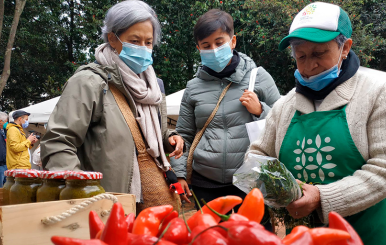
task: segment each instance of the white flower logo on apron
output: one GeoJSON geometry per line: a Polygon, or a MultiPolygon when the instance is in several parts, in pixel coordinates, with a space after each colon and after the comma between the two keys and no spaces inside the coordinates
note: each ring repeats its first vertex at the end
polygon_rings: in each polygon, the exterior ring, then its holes
{"type": "Polygon", "coordinates": [[[296,159],[296,163],[301,163],[301,165],[294,165],[295,170],[302,171],[302,173],[298,173],[297,176],[299,179],[303,176],[304,180],[308,183],[310,175],[311,179],[316,179],[317,175],[309,172],[318,169],[318,176],[322,182],[324,181],[326,176],[324,171],[327,171],[329,177],[333,178],[336,174],[332,171],[337,165],[330,162],[332,160],[332,156],[327,153],[334,151],[335,149],[334,147],[327,145],[331,143],[331,137],[325,137],[323,143],[319,133],[314,140],[303,138],[301,143],[299,139],[296,144],[301,148],[294,150],[295,154],[300,155],[296,159]],[[306,143],[309,146],[306,149],[306,143]],[[311,146],[317,146],[315,148],[311,146]],[[324,157],[322,156],[328,154],[324,157]]]}

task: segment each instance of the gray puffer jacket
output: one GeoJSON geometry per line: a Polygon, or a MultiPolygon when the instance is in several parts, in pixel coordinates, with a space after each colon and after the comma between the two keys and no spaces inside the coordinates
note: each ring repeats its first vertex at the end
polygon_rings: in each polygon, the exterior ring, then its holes
{"type": "Polygon", "coordinates": [[[189,81],[182,99],[176,130],[184,139],[187,147],[187,150],[181,158],[177,159],[171,158],[171,164],[178,177],[186,178],[186,164],[190,146],[193,141],[196,134],[202,128],[215,107],[222,91],[230,82],[233,83],[226,94],[215,116],[207,128],[194,152],[193,159],[193,169],[203,176],[220,183],[231,183],[234,172],[242,165],[245,152],[250,144],[245,124],[252,121],[265,118],[273,105],[280,97],[279,92],[271,75],[262,68],[257,75],[254,91],[257,95],[263,107],[263,112],[259,118],[249,113],[239,100],[248,87],[251,71],[256,65],[253,60],[244,54],[239,53],[240,61],[234,73],[229,77],[221,79],[214,77],[210,75],[200,67],[195,78],[189,81]]]}

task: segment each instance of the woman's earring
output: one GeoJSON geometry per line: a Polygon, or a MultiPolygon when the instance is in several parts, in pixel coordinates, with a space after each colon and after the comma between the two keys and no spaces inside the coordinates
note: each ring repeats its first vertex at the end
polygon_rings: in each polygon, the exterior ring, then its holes
{"type": "MultiPolygon", "coordinates": [[[[118,54],[118,53],[115,48],[113,52],[116,54],[118,54]]],[[[347,56],[346,55],[346,57],[347,57],[347,56]]]]}

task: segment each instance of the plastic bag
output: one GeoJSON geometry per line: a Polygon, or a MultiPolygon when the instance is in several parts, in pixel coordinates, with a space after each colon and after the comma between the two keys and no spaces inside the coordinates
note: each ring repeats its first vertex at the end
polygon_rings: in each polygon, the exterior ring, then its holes
{"type": "Polygon", "coordinates": [[[300,198],[302,194],[300,187],[291,173],[278,159],[270,157],[253,154],[249,154],[242,166],[237,170],[233,176],[233,184],[246,193],[248,193],[254,188],[259,188],[263,195],[266,204],[271,207],[275,208],[286,207],[290,203],[300,198]]]}

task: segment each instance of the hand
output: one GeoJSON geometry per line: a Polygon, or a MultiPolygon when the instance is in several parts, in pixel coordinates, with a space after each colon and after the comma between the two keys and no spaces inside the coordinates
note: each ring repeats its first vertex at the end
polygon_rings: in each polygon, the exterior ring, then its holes
{"type": "Polygon", "coordinates": [[[37,140],[36,136],[34,134],[30,134],[28,138],[27,139],[32,143],[30,144],[34,144],[37,140]]]}
{"type": "Polygon", "coordinates": [[[175,146],[175,150],[171,153],[170,152],[169,157],[171,157],[175,156],[175,159],[179,159],[182,155],[183,153],[184,141],[181,136],[177,135],[174,135],[168,138],[169,142],[172,146],[175,146]]]}
{"type": "MultiPolygon", "coordinates": [[[[291,216],[298,219],[302,218],[308,215],[321,206],[319,189],[315,186],[307,184],[303,184],[302,186],[303,192],[303,197],[297,200],[290,203],[287,207],[287,209],[291,216]]],[[[298,184],[303,182],[296,180],[299,183],[298,184]]]]}
{"type": "Polygon", "coordinates": [[[252,114],[258,116],[260,116],[262,112],[262,106],[256,94],[257,93],[251,92],[253,91],[244,90],[244,92],[240,99],[239,99],[243,106],[245,106],[248,111],[252,114]]]}
{"type": "Polygon", "coordinates": [[[181,195],[180,194],[181,201],[185,200],[186,202],[191,203],[191,202],[188,197],[188,196],[192,196],[192,195],[189,188],[187,183],[185,179],[183,178],[178,178],[178,182],[182,185],[181,186],[185,192],[187,194],[181,195]]]}

